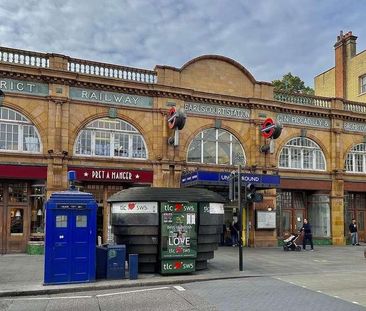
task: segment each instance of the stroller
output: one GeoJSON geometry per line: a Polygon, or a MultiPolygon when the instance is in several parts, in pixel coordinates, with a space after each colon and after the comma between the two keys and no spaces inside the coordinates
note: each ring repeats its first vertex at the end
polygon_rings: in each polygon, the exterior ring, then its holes
{"type": "Polygon", "coordinates": [[[298,234],[292,233],[288,238],[283,240],[284,245],[283,246],[284,251],[290,251],[288,250],[295,251],[301,251],[301,246],[297,244],[297,242],[300,244],[298,240],[300,238],[301,234],[299,232],[298,234]]]}

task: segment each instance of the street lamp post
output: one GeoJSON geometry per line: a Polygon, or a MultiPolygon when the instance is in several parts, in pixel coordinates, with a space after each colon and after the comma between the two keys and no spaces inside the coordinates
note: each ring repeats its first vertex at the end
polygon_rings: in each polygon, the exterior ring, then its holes
{"type": "Polygon", "coordinates": [[[242,216],[243,218],[243,213],[241,199],[241,166],[239,163],[238,168],[238,191],[237,189],[238,195],[238,201],[239,221],[239,270],[242,271],[243,271],[243,252],[242,250],[243,246],[242,239],[243,221],[242,216]]]}

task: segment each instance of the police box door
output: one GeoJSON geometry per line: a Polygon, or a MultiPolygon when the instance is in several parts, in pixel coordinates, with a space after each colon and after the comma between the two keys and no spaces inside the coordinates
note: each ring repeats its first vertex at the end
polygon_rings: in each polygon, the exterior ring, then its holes
{"type": "Polygon", "coordinates": [[[51,257],[51,269],[50,282],[55,282],[60,283],[65,282],[77,282],[89,280],[90,250],[90,244],[92,231],[87,224],[90,220],[90,210],[85,209],[75,210],[60,209],[53,212],[51,225],[54,229],[50,239],[51,247],[53,253],[51,257]]]}

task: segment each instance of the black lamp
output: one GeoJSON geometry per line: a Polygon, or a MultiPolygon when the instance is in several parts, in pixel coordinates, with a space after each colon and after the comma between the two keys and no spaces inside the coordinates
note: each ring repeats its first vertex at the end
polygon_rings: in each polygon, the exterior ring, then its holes
{"type": "Polygon", "coordinates": [[[0,91],[0,107],[2,105],[5,95],[3,91],[1,89],[0,91]]]}

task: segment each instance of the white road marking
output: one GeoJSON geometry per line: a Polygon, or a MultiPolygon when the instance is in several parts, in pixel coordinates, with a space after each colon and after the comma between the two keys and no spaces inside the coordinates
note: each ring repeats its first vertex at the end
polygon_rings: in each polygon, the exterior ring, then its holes
{"type": "Polygon", "coordinates": [[[20,298],[6,298],[3,300],[13,300],[11,301],[20,300],[46,300],[69,299],[81,299],[92,298],[92,296],[63,296],[61,297],[38,297],[20,298]]]}
{"type": "Polygon", "coordinates": [[[176,290],[181,291],[186,291],[184,290],[186,289],[181,286],[173,286],[176,290]]]}
{"type": "Polygon", "coordinates": [[[353,301],[352,302],[352,303],[357,304],[359,304],[359,302],[353,301]]]}
{"type": "Polygon", "coordinates": [[[128,291],[112,293],[96,295],[96,297],[105,297],[109,296],[125,294],[136,293],[150,291],[160,290],[169,289],[169,287],[160,287],[158,288],[152,288],[137,290],[128,291]]]}

